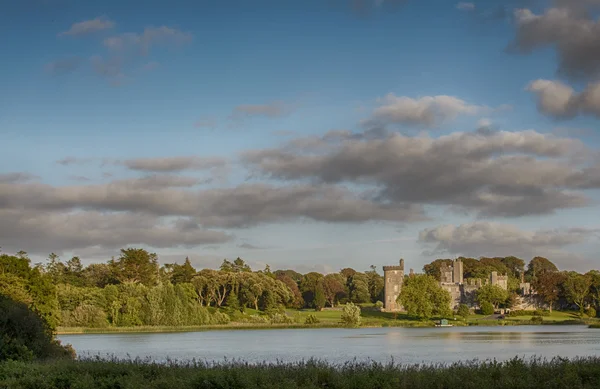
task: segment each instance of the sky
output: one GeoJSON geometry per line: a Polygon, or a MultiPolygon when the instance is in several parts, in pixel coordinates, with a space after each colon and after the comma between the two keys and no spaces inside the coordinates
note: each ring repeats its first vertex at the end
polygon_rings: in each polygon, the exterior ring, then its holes
{"type": "Polygon", "coordinates": [[[162,263],[181,262],[187,256],[197,268],[217,268],[224,258],[242,257],[257,270],[268,264],[274,269],[333,272],[349,266],[361,271],[396,263],[401,257],[415,272],[436,258],[496,256],[547,257],[563,269],[582,271],[600,268],[600,130],[600,25],[597,21],[600,0],[526,0],[455,2],[436,0],[142,1],[6,0],[0,6],[0,52],[0,246],[3,252],[27,251],[35,263],[53,252],[65,260],[77,254],[85,263],[104,262],[126,247],[142,247],[157,253],[162,263]]]}

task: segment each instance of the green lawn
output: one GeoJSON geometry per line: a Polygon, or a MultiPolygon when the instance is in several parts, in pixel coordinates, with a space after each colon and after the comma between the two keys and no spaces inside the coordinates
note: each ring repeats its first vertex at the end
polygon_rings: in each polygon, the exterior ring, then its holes
{"type": "MultiPolygon", "coordinates": [[[[543,316],[543,321],[548,322],[553,322],[569,320],[579,320],[580,318],[577,313],[573,312],[554,311],[548,316],[543,316]]],[[[506,320],[519,321],[529,321],[535,316],[531,315],[524,316],[506,317],[506,320]]]]}
{"type": "MultiPolygon", "coordinates": [[[[309,327],[340,327],[342,310],[329,310],[317,311],[309,309],[302,310],[286,310],[287,315],[293,319],[293,323],[285,323],[279,324],[267,322],[263,323],[257,323],[237,321],[222,325],[211,325],[187,327],[113,327],[96,329],[86,328],[59,328],[57,334],[97,333],[128,332],[183,332],[228,329],[258,329],[281,328],[306,328],[305,321],[309,315],[314,315],[319,319],[320,323],[309,327]]],[[[361,326],[366,327],[424,327],[433,326],[438,318],[433,318],[429,320],[421,320],[403,313],[382,312],[369,305],[364,305],[361,314],[361,326]]],[[[531,324],[531,320],[534,316],[530,315],[511,317],[507,316],[504,320],[488,319],[486,315],[474,314],[465,319],[449,317],[449,324],[456,326],[466,326],[470,325],[487,326],[531,324]]],[[[545,324],[565,324],[582,323],[580,319],[575,312],[566,312],[554,311],[551,315],[542,317],[545,324]]],[[[265,313],[251,309],[246,309],[244,317],[255,315],[265,317],[265,313]]],[[[585,324],[600,324],[600,319],[586,319],[585,324]]]]}

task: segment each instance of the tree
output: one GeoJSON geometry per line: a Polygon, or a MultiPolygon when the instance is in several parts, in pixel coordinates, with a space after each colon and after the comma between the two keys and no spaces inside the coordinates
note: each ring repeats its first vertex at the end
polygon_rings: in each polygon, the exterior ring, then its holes
{"type": "Polygon", "coordinates": [[[377,273],[375,265],[370,265],[371,270],[364,273],[367,276],[369,293],[371,297],[371,302],[375,302],[379,300],[383,300],[384,280],[383,276],[377,273]]]}
{"type": "Polygon", "coordinates": [[[279,273],[275,272],[277,279],[278,280],[284,283],[290,291],[292,295],[292,298],[290,304],[292,308],[301,308],[304,304],[304,300],[301,293],[297,283],[289,276],[285,273],[279,273]]]}
{"type": "Polygon", "coordinates": [[[246,264],[244,260],[238,257],[232,262],[226,259],[224,259],[222,264],[220,268],[221,271],[226,272],[250,272],[252,271],[249,265],[246,264]]]}
{"type": "Polygon", "coordinates": [[[331,273],[326,275],[323,280],[323,290],[326,301],[333,308],[338,297],[345,292],[344,279],[340,274],[331,273]]]}
{"type": "Polygon", "coordinates": [[[590,294],[592,302],[595,305],[596,311],[600,311],[600,271],[594,270],[586,274],[590,279],[591,283],[590,290],[590,294]]]}
{"type": "Polygon", "coordinates": [[[463,318],[467,318],[470,314],[470,312],[469,307],[465,304],[460,304],[457,311],[457,315],[463,317],[463,318]]]}
{"type": "Polygon", "coordinates": [[[158,273],[158,259],[156,253],[150,253],[143,249],[130,248],[126,249],[121,249],[121,255],[117,260],[111,259],[109,265],[118,280],[122,283],[139,283],[147,286],[156,284],[158,273]]]}
{"type": "Polygon", "coordinates": [[[3,295],[0,295],[0,335],[0,361],[11,359],[12,360],[30,361],[36,359],[61,358],[73,358],[75,355],[72,348],[61,346],[60,342],[54,339],[52,331],[47,322],[24,304],[13,300],[3,295]]]}
{"type": "Polygon", "coordinates": [[[406,279],[399,296],[398,301],[405,309],[411,315],[426,319],[436,316],[446,316],[451,314],[450,304],[451,300],[450,294],[440,286],[437,280],[432,276],[424,274],[417,274],[406,279]]]}
{"type": "Polygon", "coordinates": [[[484,315],[493,315],[495,310],[493,305],[492,303],[488,301],[484,301],[480,306],[481,310],[481,313],[484,315]]]}
{"type": "MultiPolygon", "coordinates": [[[[324,293],[322,289],[323,288],[322,281],[324,277],[322,274],[315,272],[310,272],[305,275],[302,280],[300,284],[300,290],[302,294],[303,300],[307,303],[309,307],[315,308],[315,294],[318,287],[320,287],[322,292],[324,293]]],[[[321,308],[323,307],[325,302],[323,301],[321,308]]]]}
{"type": "Polygon", "coordinates": [[[187,256],[183,265],[173,264],[171,272],[171,281],[173,284],[186,283],[190,283],[196,273],[196,269],[192,266],[190,261],[187,256]]]}
{"type": "Polygon", "coordinates": [[[316,311],[321,311],[323,307],[324,308],[326,300],[325,295],[323,289],[322,283],[320,283],[316,288],[315,292],[314,297],[313,305],[316,311]]]}
{"type": "Polygon", "coordinates": [[[371,297],[369,291],[368,278],[364,273],[360,273],[356,272],[350,279],[349,285],[350,291],[350,298],[352,302],[357,303],[365,303],[370,301],[371,297]]]}
{"type": "Polygon", "coordinates": [[[342,323],[346,325],[346,326],[357,327],[360,325],[361,317],[361,311],[360,307],[355,305],[351,301],[343,307],[342,312],[341,319],[342,323]]]}
{"type": "Polygon", "coordinates": [[[482,287],[477,291],[476,296],[477,300],[480,305],[485,302],[491,303],[495,307],[493,308],[498,308],[500,304],[504,304],[509,297],[507,291],[500,287],[496,285],[487,284],[482,287]]]}
{"type": "Polygon", "coordinates": [[[538,276],[533,284],[534,289],[538,294],[549,306],[550,313],[552,311],[554,303],[560,298],[561,287],[565,280],[564,274],[557,272],[543,272],[538,276]]]}
{"type": "Polygon", "coordinates": [[[575,273],[570,273],[567,277],[564,283],[565,292],[567,297],[570,302],[578,306],[581,314],[584,312],[585,304],[586,299],[589,294],[592,283],[591,278],[581,274],[575,273]]]}
{"type": "Polygon", "coordinates": [[[536,278],[547,272],[558,272],[558,268],[552,262],[547,259],[543,257],[535,256],[529,263],[527,269],[526,274],[532,282],[535,282],[536,278]]]}
{"type": "Polygon", "coordinates": [[[340,269],[340,274],[346,279],[348,279],[352,277],[356,272],[357,271],[351,268],[345,268],[341,270],[340,269]]]}
{"type": "Polygon", "coordinates": [[[425,274],[430,276],[434,278],[440,282],[441,276],[441,270],[440,272],[441,267],[445,265],[450,266],[454,262],[450,259],[437,259],[432,262],[428,264],[424,265],[423,270],[425,274]]]}
{"type": "Polygon", "coordinates": [[[514,277],[514,278],[518,278],[524,271],[525,265],[525,261],[519,258],[512,256],[508,256],[510,257],[505,257],[501,259],[502,263],[505,265],[508,270],[508,273],[514,277]]]}

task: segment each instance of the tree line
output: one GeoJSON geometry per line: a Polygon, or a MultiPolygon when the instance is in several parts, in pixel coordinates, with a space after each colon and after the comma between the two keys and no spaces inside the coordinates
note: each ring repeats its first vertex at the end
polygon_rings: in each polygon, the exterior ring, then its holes
{"type": "MultiPolygon", "coordinates": [[[[79,327],[133,326],[190,326],[213,324],[224,324],[230,321],[265,321],[264,317],[285,319],[285,309],[320,309],[348,303],[382,305],[384,280],[373,265],[364,273],[348,268],[326,275],[315,272],[304,274],[291,270],[271,271],[268,265],[263,270],[253,270],[241,257],[232,261],[224,259],[219,269],[195,269],[187,257],[182,264],[174,263],[159,265],[157,254],[138,248],[121,249],[120,255],[104,263],[95,263],[84,266],[77,256],[63,262],[56,254],[51,254],[45,263],[32,264],[26,252],[20,252],[14,255],[0,254],[0,293],[29,306],[47,320],[52,329],[58,326],[79,327]]],[[[462,258],[466,278],[488,278],[492,270],[508,276],[508,291],[489,285],[477,291],[477,301],[481,304],[488,302],[495,307],[512,307],[519,292],[521,275],[531,284],[541,299],[552,307],[565,301],[578,307],[583,311],[587,306],[600,307],[600,272],[592,271],[585,274],[561,271],[546,258],[534,257],[526,267],[524,261],[516,257],[484,258],[462,258]]],[[[410,312],[424,317],[445,312],[449,303],[447,292],[439,289],[440,268],[444,263],[451,264],[451,259],[437,259],[423,267],[424,274],[415,277],[427,277],[427,281],[412,281],[407,274],[403,291],[403,304],[410,312]]]]}
{"type": "Polygon", "coordinates": [[[337,273],[324,275],[316,272],[301,274],[292,270],[271,271],[268,265],[262,270],[254,271],[240,257],[232,261],[225,259],[218,270],[208,269],[196,270],[187,257],[183,264],[169,263],[160,266],[156,254],[137,248],[122,249],[120,255],[104,263],[94,263],[84,267],[80,258],[74,257],[64,262],[55,254],[51,254],[45,263],[32,264],[26,252],[20,252],[15,255],[0,254],[0,293],[28,305],[48,321],[50,326],[86,327],[127,326],[191,326],[211,324],[224,324],[232,320],[264,321],[264,316],[285,318],[285,309],[296,308],[320,309],[347,303],[373,303],[382,299],[384,278],[376,272],[373,265],[369,271],[361,272],[348,268],[337,273]]]}

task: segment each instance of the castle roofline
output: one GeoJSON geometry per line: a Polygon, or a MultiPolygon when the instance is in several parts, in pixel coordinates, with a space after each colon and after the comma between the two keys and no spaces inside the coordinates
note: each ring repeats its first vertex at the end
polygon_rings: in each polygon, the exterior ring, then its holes
{"type": "Polygon", "coordinates": [[[383,266],[383,270],[385,271],[400,270],[404,270],[404,268],[403,266],[393,265],[391,266],[383,266]]]}

